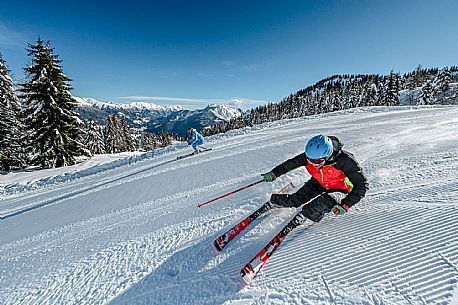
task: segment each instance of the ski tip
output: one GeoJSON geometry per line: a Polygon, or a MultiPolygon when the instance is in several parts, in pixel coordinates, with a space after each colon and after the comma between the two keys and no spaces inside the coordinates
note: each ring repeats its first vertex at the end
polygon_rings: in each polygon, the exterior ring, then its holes
{"type": "Polygon", "coordinates": [[[248,263],[240,272],[241,277],[245,283],[247,285],[251,284],[251,283],[256,276],[257,274],[258,273],[254,271],[250,263],[248,263]]]}
{"type": "Polygon", "coordinates": [[[255,276],[249,273],[245,273],[243,269],[240,274],[243,281],[246,285],[250,285],[252,282],[254,277],[255,276]]]}
{"type": "Polygon", "coordinates": [[[216,239],[214,242],[214,246],[219,253],[220,251],[221,253],[222,249],[216,239]]]}

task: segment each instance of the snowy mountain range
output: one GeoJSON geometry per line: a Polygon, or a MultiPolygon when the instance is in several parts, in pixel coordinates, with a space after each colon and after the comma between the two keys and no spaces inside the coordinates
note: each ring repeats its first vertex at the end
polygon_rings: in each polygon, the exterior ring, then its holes
{"type": "Polygon", "coordinates": [[[85,122],[93,120],[100,125],[105,125],[108,115],[114,115],[123,114],[130,127],[144,129],[150,132],[172,132],[176,133],[180,136],[184,136],[188,127],[192,127],[201,130],[214,124],[226,121],[238,117],[242,114],[242,110],[231,107],[227,105],[210,105],[203,109],[193,110],[187,110],[180,106],[163,106],[152,103],[140,102],[135,102],[126,104],[107,102],[101,102],[92,98],[86,98],[74,97],[77,101],[79,105],[77,110],[81,119],[85,122]]]}
{"type": "Polygon", "coordinates": [[[172,131],[181,136],[185,135],[188,128],[193,127],[200,130],[217,123],[228,121],[232,118],[239,117],[242,113],[242,111],[225,105],[210,105],[205,108],[192,111],[188,110],[183,110],[171,112],[167,115],[159,117],[155,120],[151,120],[148,124],[146,130],[150,132],[172,131]]]}

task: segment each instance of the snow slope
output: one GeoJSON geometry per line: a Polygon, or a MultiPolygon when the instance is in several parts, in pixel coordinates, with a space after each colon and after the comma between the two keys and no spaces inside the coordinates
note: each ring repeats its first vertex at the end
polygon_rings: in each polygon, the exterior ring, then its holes
{"type": "Polygon", "coordinates": [[[178,161],[175,157],[189,152],[189,148],[182,144],[137,158],[132,162],[120,162],[98,167],[91,171],[84,167],[78,175],[78,166],[61,170],[71,170],[73,174],[41,172],[41,177],[16,174],[10,183],[7,175],[0,178],[3,185],[0,204],[0,304],[397,304],[456,304],[458,271],[458,106],[432,106],[428,107],[363,108],[267,124],[212,137],[207,144],[213,151],[178,161]],[[366,197],[346,215],[338,217],[328,215],[318,224],[305,223],[290,234],[250,286],[243,286],[239,276],[240,268],[256,254],[295,213],[293,209],[276,210],[256,221],[254,225],[218,254],[212,248],[213,239],[265,202],[269,195],[292,181],[298,188],[309,177],[304,169],[297,169],[271,183],[263,183],[200,208],[196,205],[260,179],[260,174],[302,151],[306,140],[317,133],[337,135],[345,144],[344,148],[354,153],[368,176],[370,187],[366,197]]]}

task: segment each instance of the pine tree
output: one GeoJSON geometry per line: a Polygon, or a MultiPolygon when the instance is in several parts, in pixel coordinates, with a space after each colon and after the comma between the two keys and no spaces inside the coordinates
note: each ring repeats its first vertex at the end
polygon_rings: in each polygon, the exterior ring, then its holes
{"type": "Polygon", "coordinates": [[[104,132],[105,146],[106,152],[111,154],[120,152],[119,136],[118,125],[119,125],[115,116],[111,115],[110,114],[107,118],[107,124],[105,125],[104,132]]]}
{"type": "Polygon", "coordinates": [[[392,71],[388,77],[387,82],[385,89],[385,93],[383,97],[382,104],[386,106],[394,106],[399,105],[399,100],[400,80],[400,76],[392,71]]]}
{"type": "Polygon", "coordinates": [[[21,142],[24,132],[24,128],[20,116],[21,106],[14,91],[13,81],[9,75],[9,71],[3,58],[0,52],[0,170],[7,171],[13,168],[20,168],[26,166],[26,156],[21,142]]]}
{"type": "Polygon", "coordinates": [[[420,64],[413,73],[414,83],[414,88],[417,87],[421,87],[424,85],[428,78],[427,71],[425,68],[424,70],[420,64]]]}
{"type": "Polygon", "coordinates": [[[453,104],[458,104],[458,85],[455,84],[455,86],[451,88],[451,92],[449,101],[453,104]]]}
{"type": "Polygon", "coordinates": [[[91,120],[87,125],[87,126],[84,139],[84,143],[88,150],[93,154],[103,154],[107,151],[105,151],[105,146],[103,134],[103,128],[95,123],[95,121],[91,120]]]}
{"type": "Polygon", "coordinates": [[[433,87],[431,81],[428,80],[424,86],[422,88],[419,97],[419,105],[428,105],[432,103],[433,89],[433,87]]]}
{"type": "Polygon", "coordinates": [[[156,137],[154,134],[137,129],[131,129],[131,136],[134,143],[134,149],[138,151],[151,151],[157,148],[157,142],[156,137]]]}
{"type": "Polygon", "coordinates": [[[119,128],[119,133],[121,140],[121,148],[120,146],[121,151],[132,151],[135,149],[132,138],[130,128],[127,123],[125,116],[121,115],[118,120],[119,128]]]}
{"type": "Polygon", "coordinates": [[[134,148],[133,141],[130,134],[130,129],[128,126],[124,116],[117,117],[110,115],[107,119],[107,123],[104,132],[106,153],[116,153],[128,151],[132,151],[134,148]]]}
{"type": "Polygon", "coordinates": [[[436,78],[433,82],[433,92],[435,96],[435,103],[438,104],[448,104],[448,102],[450,98],[451,93],[447,91],[449,91],[451,82],[453,77],[451,73],[447,67],[439,71],[439,73],[436,78]]]}
{"type": "Polygon", "coordinates": [[[32,162],[45,168],[51,168],[72,165],[76,162],[75,158],[88,152],[81,142],[81,128],[82,124],[76,113],[77,102],[71,96],[69,92],[72,88],[68,84],[71,80],[64,74],[60,65],[61,61],[50,46],[49,40],[46,44],[39,37],[35,45],[29,44],[28,54],[32,59],[31,65],[24,69],[27,75],[27,82],[21,85],[22,98],[25,102],[26,125],[30,130],[30,138],[34,155],[32,162]]]}
{"type": "Polygon", "coordinates": [[[377,104],[378,98],[378,89],[376,84],[372,82],[368,82],[364,91],[364,95],[363,98],[364,102],[364,106],[373,106],[377,104]]]}

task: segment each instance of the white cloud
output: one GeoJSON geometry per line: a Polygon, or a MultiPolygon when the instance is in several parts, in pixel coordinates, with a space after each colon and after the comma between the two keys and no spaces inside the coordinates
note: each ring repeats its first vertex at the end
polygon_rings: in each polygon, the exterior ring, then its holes
{"type": "Polygon", "coordinates": [[[268,102],[264,100],[260,100],[244,98],[235,97],[231,99],[231,101],[227,104],[232,105],[238,107],[245,107],[249,108],[256,107],[262,105],[269,103],[268,102]]]}
{"type": "Polygon", "coordinates": [[[141,100],[142,101],[149,101],[164,102],[193,103],[225,103],[225,99],[203,98],[190,98],[172,97],[168,97],[146,96],[126,96],[124,97],[119,97],[119,99],[135,100],[137,101],[141,100]]]}
{"type": "Polygon", "coordinates": [[[234,98],[229,104],[237,106],[241,106],[247,103],[243,100],[236,98],[234,98]]]}

